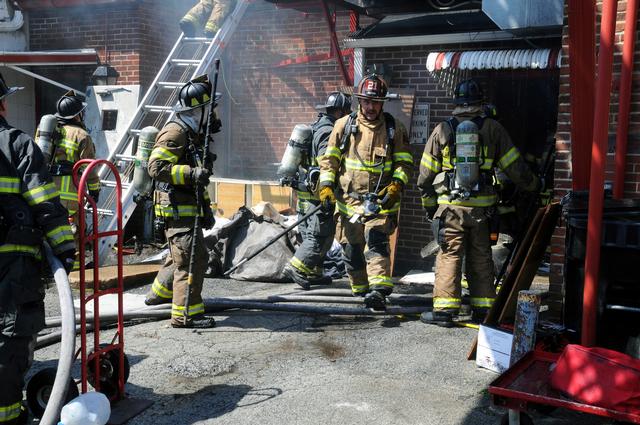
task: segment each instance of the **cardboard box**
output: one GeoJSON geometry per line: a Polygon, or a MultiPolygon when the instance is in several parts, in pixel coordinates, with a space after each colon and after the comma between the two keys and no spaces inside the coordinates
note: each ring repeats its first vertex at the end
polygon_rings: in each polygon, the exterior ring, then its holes
{"type": "Polygon", "coordinates": [[[491,370],[498,373],[501,373],[508,369],[510,364],[511,349],[513,342],[513,337],[512,333],[503,330],[481,325],[479,330],[478,339],[478,345],[476,359],[477,366],[491,370]]]}

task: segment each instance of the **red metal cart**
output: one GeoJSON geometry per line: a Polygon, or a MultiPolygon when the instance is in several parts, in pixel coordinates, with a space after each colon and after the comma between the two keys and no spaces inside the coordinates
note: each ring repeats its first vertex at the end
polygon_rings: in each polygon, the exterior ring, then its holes
{"type": "Polygon", "coordinates": [[[81,253],[79,257],[79,266],[81,346],[80,350],[81,368],[81,393],[87,393],[89,383],[98,391],[104,393],[113,403],[125,398],[124,386],[129,374],[129,365],[124,350],[123,288],[123,256],[122,249],[123,239],[121,197],[122,189],[120,177],[116,166],[105,159],[91,160],[86,159],[76,162],[73,171],[74,183],[78,189],[78,230],[81,253]],[[87,195],[87,180],[91,171],[100,165],[110,168],[115,180],[115,184],[110,195],[115,196],[117,224],[116,230],[99,232],[98,209],[95,200],[87,195]],[[101,289],[99,278],[99,241],[101,237],[117,237],[117,284],[116,288],[101,289]],[[116,332],[109,343],[101,343],[99,298],[109,294],[116,294],[118,307],[116,332]],[[86,259],[82,252],[89,242],[92,246],[93,260],[93,292],[87,296],[86,283],[86,259]],[[93,301],[93,347],[89,352],[86,331],[90,330],[87,323],[87,305],[93,301]],[[90,205],[92,218],[92,227],[91,234],[87,236],[87,226],[85,212],[85,203],[90,205]],[[85,167],[81,177],[78,183],[78,176],[80,169],[85,167]]]}
{"type": "MultiPolygon", "coordinates": [[[[585,404],[566,398],[550,386],[550,376],[553,366],[559,357],[559,354],[550,353],[539,351],[533,351],[526,355],[490,384],[489,391],[494,405],[503,407],[521,412],[520,417],[520,424],[533,424],[531,418],[524,413],[527,409],[535,407],[564,408],[621,421],[640,424],[640,411],[618,411],[585,404]]],[[[502,424],[509,424],[509,418],[508,414],[503,417],[502,424]]]]}

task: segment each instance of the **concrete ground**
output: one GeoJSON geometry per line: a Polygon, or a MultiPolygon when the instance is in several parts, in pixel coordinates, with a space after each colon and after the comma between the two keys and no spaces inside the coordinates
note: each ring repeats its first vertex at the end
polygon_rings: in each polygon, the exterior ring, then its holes
{"type": "MultiPolygon", "coordinates": [[[[465,359],[477,331],[469,328],[448,329],[425,325],[415,318],[322,316],[258,311],[235,311],[215,315],[218,324],[215,329],[199,331],[170,328],[167,321],[139,323],[126,328],[126,352],[132,367],[126,389],[129,396],[149,399],[155,403],[128,423],[137,425],[228,424],[282,425],[287,424],[325,424],[462,425],[499,424],[504,411],[491,406],[486,386],[498,376],[465,359]]],[[[297,292],[294,284],[276,284],[206,279],[204,297],[279,294],[297,292]]],[[[533,414],[535,424],[611,424],[595,417],[558,410],[550,416],[533,414]]],[[[55,345],[37,351],[33,371],[56,364],[59,346],[55,345]]],[[[50,315],[55,315],[55,291],[49,290],[50,315]]],[[[399,292],[425,292],[426,288],[398,287],[399,292]]],[[[142,295],[149,286],[127,291],[142,295]]],[[[103,331],[105,336],[114,335],[112,331],[103,331]]],[[[343,281],[337,285],[346,288],[343,281]]],[[[79,377],[77,365],[74,374],[79,377]]]]}

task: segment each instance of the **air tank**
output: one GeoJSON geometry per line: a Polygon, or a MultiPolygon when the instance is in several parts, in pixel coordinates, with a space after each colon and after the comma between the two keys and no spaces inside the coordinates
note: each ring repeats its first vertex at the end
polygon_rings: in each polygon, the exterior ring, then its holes
{"type": "Polygon", "coordinates": [[[311,126],[304,124],[299,124],[294,127],[277,172],[278,177],[283,178],[291,178],[295,177],[299,167],[302,163],[305,154],[309,149],[311,141],[312,131],[311,126]]]}
{"type": "Polygon", "coordinates": [[[36,142],[40,149],[44,155],[46,163],[49,164],[54,154],[54,136],[57,124],[57,118],[53,115],[49,114],[43,116],[40,121],[38,128],[38,137],[36,142]]]}
{"type": "Polygon", "coordinates": [[[480,174],[480,164],[481,160],[480,155],[480,150],[479,131],[478,126],[472,121],[467,120],[461,122],[456,129],[456,148],[455,183],[457,187],[461,189],[467,197],[472,190],[477,190],[480,174]]]}
{"type": "Polygon", "coordinates": [[[142,129],[139,135],[135,162],[134,163],[134,168],[133,185],[135,189],[142,197],[150,196],[153,189],[153,183],[152,179],[148,173],[148,166],[149,158],[155,142],[156,137],[159,131],[155,126],[149,126],[142,129]]]}

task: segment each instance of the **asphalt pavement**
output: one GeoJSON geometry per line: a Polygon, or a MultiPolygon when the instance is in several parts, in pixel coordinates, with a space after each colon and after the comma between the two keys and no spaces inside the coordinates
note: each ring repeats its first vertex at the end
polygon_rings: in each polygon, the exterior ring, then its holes
{"type": "MultiPolygon", "coordinates": [[[[128,396],[153,401],[152,406],[127,423],[136,425],[237,424],[281,425],[290,424],[315,424],[466,425],[499,424],[505,411],[491,406],[487,386],[498,374],[476,367],[475,363],[465,358],[477,331],[463,327],[448,329],[423,324],[415,317],[365,317],[312,315],[256,311],[227,311],[215,315],[218,327],[208,330],[172,329],[166,320],[133,324],[125,330],[125,350],[131,367],[126,389],[128,396]]],[[[257,296],[298,292],[297,285],[206,279],[204,297],[257,296]]],[[[611,422],[581,414],[558,410],[548,416],[533,412],[535,424],[607,424],[611,422]]],[[[59,346],[55,345],[37,350],[32,371],[56,365],[59,346]]],[[[48,315],[57,315],[55,291],[50,289],[47,296],[48,315]]],[[[428,293],[431,287],[400,287],[397,292],[428,293]]],[[[130,294],[144,294],[148,286],[126,291],[130,294]]],[[[113,336],[113,330],[104,330],[103,337],[113,336]]],[[[346,282],[338,282],[336,287],[346,288],[346,282]]],[[[80,377],[77,361],[74,376],[80,377]]]]}

